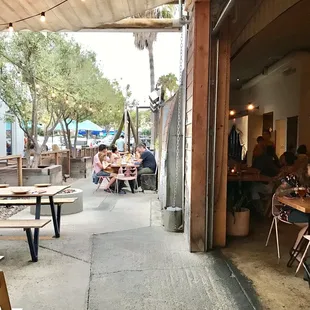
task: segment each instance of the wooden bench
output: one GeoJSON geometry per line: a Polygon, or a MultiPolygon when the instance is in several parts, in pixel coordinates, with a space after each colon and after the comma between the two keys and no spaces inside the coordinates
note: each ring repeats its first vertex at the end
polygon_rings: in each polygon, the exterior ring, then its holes
{"type": "Polygon", "coordinates": [[[12,309],[11,306],[9,297],[8,292],[4,275],[3,271],[0,271],[0,309],[5,310],[23,310],[21,309],[12,309]]]}
{"type": "MultiPolygon", "coordinates": [[[[54,203],[57,207],[56,213],[56,217],[58,226],[58,235],[55,231],[55,236],[57,239],[60,235],[61,212],[62,205],[68,203],[72,203],[76,201],[77,199],[76,197],[70,198],[58,198],[54,197],[54,203]]],[[[7,207],[17,205],[22,205],[29,206],[36,205],[36,199],[25,199],[21,198],[19,199],[0,199],[0,206],[5,206],[7,207]]],[[[50,200],[48,199],[42,199],[41,201],[41,205],[50,205],[50,200]]]]}
{"type": "Polygon", "coordinates": [[[38,260],[38,252],[39,238],[36,238],[36,233],[34,237],[32,235],[32,230],[30,229],[38,229],[42,228],[48,224],[52,220],[42,220],[44,219],[36,220],[19,220],[15,219],[17,220],[0,220],[0,229],[11,229],[9,228],[18,229],[23,229],[26,233],[28,243],[31,256],[33,262],[37,262],[38,260]]]}

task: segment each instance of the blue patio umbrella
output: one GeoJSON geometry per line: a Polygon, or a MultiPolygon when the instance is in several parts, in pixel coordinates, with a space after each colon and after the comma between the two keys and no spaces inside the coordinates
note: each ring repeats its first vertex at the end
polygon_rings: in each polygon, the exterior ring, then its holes
{"type": "Polygon", "coordinates": [[[101,127],[89,120],[86,120],[78,124],[78,128],[79,130],[92,131],[102,131],[102,127],[101,127]]]}
{"type": "MultiPolygon", "coordinates": [[[[72,120],[69,125],[69,130],[75,130],[76,128],[76,121],[72,120]]],[[[58,123],[54,130],[57,131],[61,131],[62,129],[61,123],[58,123]]],[[[63,123],[63,128],[66,129],[65,123],[63,121],[62,125],[63,123]]]]}

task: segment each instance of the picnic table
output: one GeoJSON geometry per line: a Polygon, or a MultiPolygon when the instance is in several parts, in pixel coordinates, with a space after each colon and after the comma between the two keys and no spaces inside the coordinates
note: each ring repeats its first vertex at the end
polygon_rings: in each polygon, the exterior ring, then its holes
{"type": "MultiPolygon", "coordinates": [[[[8,198],[12,199],[21,198],[36,198],[36,206],[35,219],[40,220],[41,211],[41,207],[42,197],[48,197],[51,209],[52,219],[56,238],[59,238],[60,236],[57,218],[55,210],[54,200],[54,196],[69,187],[69,186],[51,186],[42,188],[21,186],[17,188],[22,191],[22,189],[26,190],[22,193],[17,194],[12,192],[12,190],[16,189],[17,187],[12,187],[0,188],[0,198],[8,198]]],[[[37,224],[33,225],[33,223],[26,224],[27,220],[16,220],[13,224],[11,220],[6,220],[10,226],[6,228],[24,228],[26,231],[32,259],[35,263],[38,259],[39,232],[39,229],[46,225],[49,221],[41,222],[37,220],[37,224]],[[32,238],[30,227],[31,225],[34,229],[34,237],[32,238]]]]}
{"type": "MultiPolygon", "coordinates": [[[[277,197],[277,200],[281,203],[304,213],[308,215],[308,234],[310,230],[310,197],[305,197],[307,198],[302,199],[298,197],[293,198],[289,198],[284,196],[280,197],[277,197]]],[[[287,264],[288,267],[291,267],[294,262],[297,258],[298,254],[298,251],[293,250],[290,254],[290,258],[287,264]]],[[[309,278],[310,276],[310,269],[309,265],[305,262],[304,261],[303,265],[308,275],[309,278]]],[[[303,239],[302,238],[299,244],[298,243],[297,249],[298,249],[303,239]]]]}

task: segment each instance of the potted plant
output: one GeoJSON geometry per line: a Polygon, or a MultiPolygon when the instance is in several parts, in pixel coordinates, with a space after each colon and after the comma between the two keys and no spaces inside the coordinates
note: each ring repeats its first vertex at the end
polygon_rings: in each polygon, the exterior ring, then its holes
{"type": "Polygon", "coordinates": [[[230,204],[232,207],[228,209],[227,216],[227,234],[231,236],[247,236],[249,232],[250,215],[250,211],[247,207],[248,203],[248,199],[246,195],[243,193],[235,202],[231,201],[230,200],[230,204]]]}

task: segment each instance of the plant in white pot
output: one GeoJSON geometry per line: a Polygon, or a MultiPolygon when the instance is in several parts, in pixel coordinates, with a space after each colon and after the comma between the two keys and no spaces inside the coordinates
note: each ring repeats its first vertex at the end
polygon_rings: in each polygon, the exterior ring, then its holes
{"type": "Polygon", "coordinates": [[[250,211],[247,207],[249,201],[246,195],[242,194],[240,198],[234,203],[230,202],[231,207],[229,209],[228,207],[227,218],[227,234],[231,236],[247,236],[249,232],[250,216],[250,211]]]}

